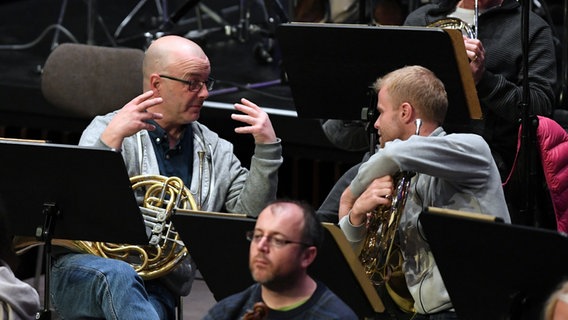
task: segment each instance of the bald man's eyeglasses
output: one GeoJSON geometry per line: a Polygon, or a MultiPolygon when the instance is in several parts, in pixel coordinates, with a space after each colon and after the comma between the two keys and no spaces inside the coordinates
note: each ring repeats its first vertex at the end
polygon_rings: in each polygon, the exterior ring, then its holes
{"type": "Polygon", "coordinates": [[[213,89],[213,88],[215,81],[213,78],[207,78],[209,79],[205,81],[193,80],[185,80],[165,75],[159,75],[160,77],[183,83],[187,85],[189,90],[195,92],[201,90],[204,84],[209,92],[213,89]]]}
{"type": "Polygon", "coordinates": [[[298,244],[307,247],[313,246],[307,243],[296,241],[287,240],[277,236],[272,236],[264,235],[262,232],[248,231],[246,233],[246,239],[257,244],[265,237],[267,238],[267,242],[270,247],[277,248],[281,248],[289,244],[298,244]]]}

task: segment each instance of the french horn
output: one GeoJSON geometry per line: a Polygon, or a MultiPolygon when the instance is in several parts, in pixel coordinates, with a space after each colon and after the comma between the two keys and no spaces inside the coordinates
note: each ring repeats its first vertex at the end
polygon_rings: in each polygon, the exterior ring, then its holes
{"type": "Polygon", "coordinates": [[[415,173],[403,171],[396,174],[393,178],[396,186],[395,191],[392,197],[390,206],[379,206],[370,214],[367,225],[367,231],[366,236],[359,254],[359,258],[364,268],[366,274],[377,290],[381,285],[385,287],[389,295],[398,306],[402,310],[409,313],[414,312],[414,301],[407,287],[402,268],[403,257],[396,238],[398,233],[398,228],[406,201],[411,180],[415,173]]]}
{"type": "MultiPolygon", "coordinates": [[[[149,232],[149,240],[148,245],[139,246],[113,243],[58,239],[53,239],[52,244],[56,246],[61,246],[76,251],[93,254],[102,257],[122,260],[130,264],[142,279],[148,280],[160,277],[171,271],[188,253],[187,249],[183,242],[174,228],[171,219],[172,215],[179,209],[198,210],[198,207],[190,191],[179,177],[166,177],[158,175],[138,175],[130,178],[133,191],[139,201],[139,207],[146,227],[149,232]]],[[[34,240],[19,239],[15,244],[16,253],[20,254],[34,246],[41,244],[41,242],[34,240]]]]}
{"type": "Polygon", "coordinates": [[[461,19],[453,17],[448,17],[437,20],[429,24],[428,27],[436,27],[444,29],[453,29],[460,30],[462,33],[464,35],[471,39],[477,39],[478,33],[478,24],[479,13],[478,0],[474,0],[474,20],[473,25],[466,22],[461,19]]]}
{"type": "Polygon", "coordinates": [[[452,17],[447,17],[435,21],[427,26],[430,27],[436,27],[444,29],[452,29],[461,30],[462,34],[472,39],[476,39],[477,37],[476,32],[474,27],[466,22],[458,18],[452,17]]]}
{"type": "MultiPolygon", "coordinates": [[[[392,196],[390,206],[384,205],[378,206],[369,216],[367,223],[367,231],[359,255],[359,259],[367,276],[379,292],[380,287],[384,287],[391,298],[402,311],[409,313],[415,313],[414,300],[408,289],[404,272],[402,268],[403,257],[397,237],[400,222],[408,196],[410,185],[415,173],[410,171],[399,171],[393,177],[395,191],[392,196]]],[[[414,134],[419,136],[422,123],[422,119],[415,119],[416,130],[414,134]]]]}

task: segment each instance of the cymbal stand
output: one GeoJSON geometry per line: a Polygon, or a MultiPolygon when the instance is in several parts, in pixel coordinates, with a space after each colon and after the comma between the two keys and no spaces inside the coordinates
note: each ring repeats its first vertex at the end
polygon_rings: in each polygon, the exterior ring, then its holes
{"type": "MultiPolygon", "coordinates": [[[[91,45],[95,45],[94,32],[97,20],[102,28],[105,35],[112,45],[116,46],[114,40],[110,34],[103,20],[97,12],[97,0],[84,0],[87,6],[87,36],[86,43],[91,45]]],[[[63,21],[68,4],[68,0],[63,0],[57,22],[57,25],[61,26],[63,25],[63,21]]],[[[52,50],[59,45],[59,40],[60,30],[56,28],[51,47],[52,50]]]]}
{"type": "MultiPolygon", "coordinates": [[[[124,28],[129,24],[132,19],[141,9],[147,2],[149,0],[140,0],[126,17],[122,21],[117,28],[114,33],[114,38],[117,39],[121,34],[124,28]]],[[[162,21],[167,20],[167,0],[155,0],[155,5],[159,16],[162,17],[162,21]]]]}
{"type": "Polygon", "coordinates": [[[212,32],[223,30],[226,32],[227,28],[230,28],[230,23],[223,18],[217,13],[213,10],[201,2],[196,5],[195,11],[197,26],[197,30],[192,30],[185,34],[185,37],[192,39],[201,38],[212,32]],[[219,25],[222,27],[205,29],[203,23],[203,13],[209,17],[219,25]]]}

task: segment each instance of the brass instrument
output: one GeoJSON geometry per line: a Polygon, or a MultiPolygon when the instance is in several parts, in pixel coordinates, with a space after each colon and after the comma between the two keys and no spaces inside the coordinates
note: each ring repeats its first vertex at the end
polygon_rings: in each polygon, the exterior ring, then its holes
{"type": "Polygon", "coordinates": [[[429,27],[434,27],[450,29],[456,29],[461,31],[463,35],[464,35],[471,39],[477,39],[478,33],[478,19],[479,15],[478,0],[475,0],[474,5],[474,19],[473,26],[464,21],[458,18],[452,17],[448,17],[437,20],[432,23],[427,26],[429,27]]]}
{"type": "MultiPolygon", "coordinates": [[[[391,200],[391,206],[379,206],[369,217],[367,225],[367,232],[358,258],[361,262],[368,277],[378,290],[383,285],[392,299],[402,311],[414,313],[414,301],[408,289],[402,268],[403,258],[397,239],[399,225],[405,206],[411,181],[416,173],[407,171],[399,171],[393,177],[396,188],[391,200]]],[[[422,124],[422,120],[418,117],[415,121],[415,135],[419,135],[422,124]]]]}
{"type": "MultiPolygon", "coordinates": [[[[150,233],[148,245],[140,246],[110,243],[73,240],[53,239],[53,245],[61,246],[107,258],[119,259],[129,263],[142,278],[146,280],[157,278],[166,274],[170,271],[188,254],[187,249],[174,228],[170,218],[177,209],[187,209],[198,210],[197,205],[190,191],[179,177],[167,177],[156,175],[142,175],[129,178],[135,195],[144,195],[139,207],[145,224],[150,233]]],[[[16,246],[17,253],[22,253],[40,242],[20,241],[16,246]]]]}
{"type": "Polygon", "coordinates": [[[268,316],[269,309],[267,305],[262,302],[258,302],[253,305],[253,310],[251,310],[247,312],[243,315],[242,320],[263,320],[267,318],[268,316]]]}
{"type": "Polygon", "coordinates": [[[436,27],[444,29],[456,29],[462,31],[462,34],[474,40],[477,36],[475,31],[474,26],[472,26],[466,22],[458,18],[452,17],[448,17],[446,18],[440,19],[428,25],[428,27],[436,27]]]}
{"type": "Polygon", "coordinates": [[[401,310],[408,312],[414,312],[414,301],[408,290],[402,269],[402,263],[403,259],[402,254],[396,240],[399,224],[404,208],[411,180],[414,175],[414,172],[399,172],[394,177],[396,188],[391,200],[391,206],[380,206],[370,215],[367,227],[367,232],[359,258],[364,267],[366,274],[376,287],[385,286],[388,293],[401,310]]]}

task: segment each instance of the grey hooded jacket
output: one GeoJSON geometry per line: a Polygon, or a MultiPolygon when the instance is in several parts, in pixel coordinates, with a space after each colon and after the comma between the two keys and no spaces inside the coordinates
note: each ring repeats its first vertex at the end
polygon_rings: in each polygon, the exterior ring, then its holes
{"type": "MultiPolygon", "coordinates": [[[[280,139],[271,144],[256,144],[251,161],[250,170],[242,166],[240,161],[233,152],[233,145],[216,134],[205,126],[196,121],[192,123],[194,142],[193,172],[190,190],[202,211],[241,213],[256,217],[268,203],[276,198],[278,179],[278,170],[283,161],[281,143],[280,139]],[[205,152],[204,160],[200,164],[200,157],[196,154],[201,151],[205,152]]],[[[140,175],[160,175],[159,166],[149,134],[145,129],[135,135],[125,138],[120,151],[125,161],[127,172],[130,177],[140,175]]],[[[175,294],[185,296],[190,292],[196,269],[192,259],[188,258],[160,280],[175,294]]],[[[99,139],[102,133],[117,111],[105,115],[95,117],[84,131],[80,139],[79,145],[110,149],[99,139]]]]}

